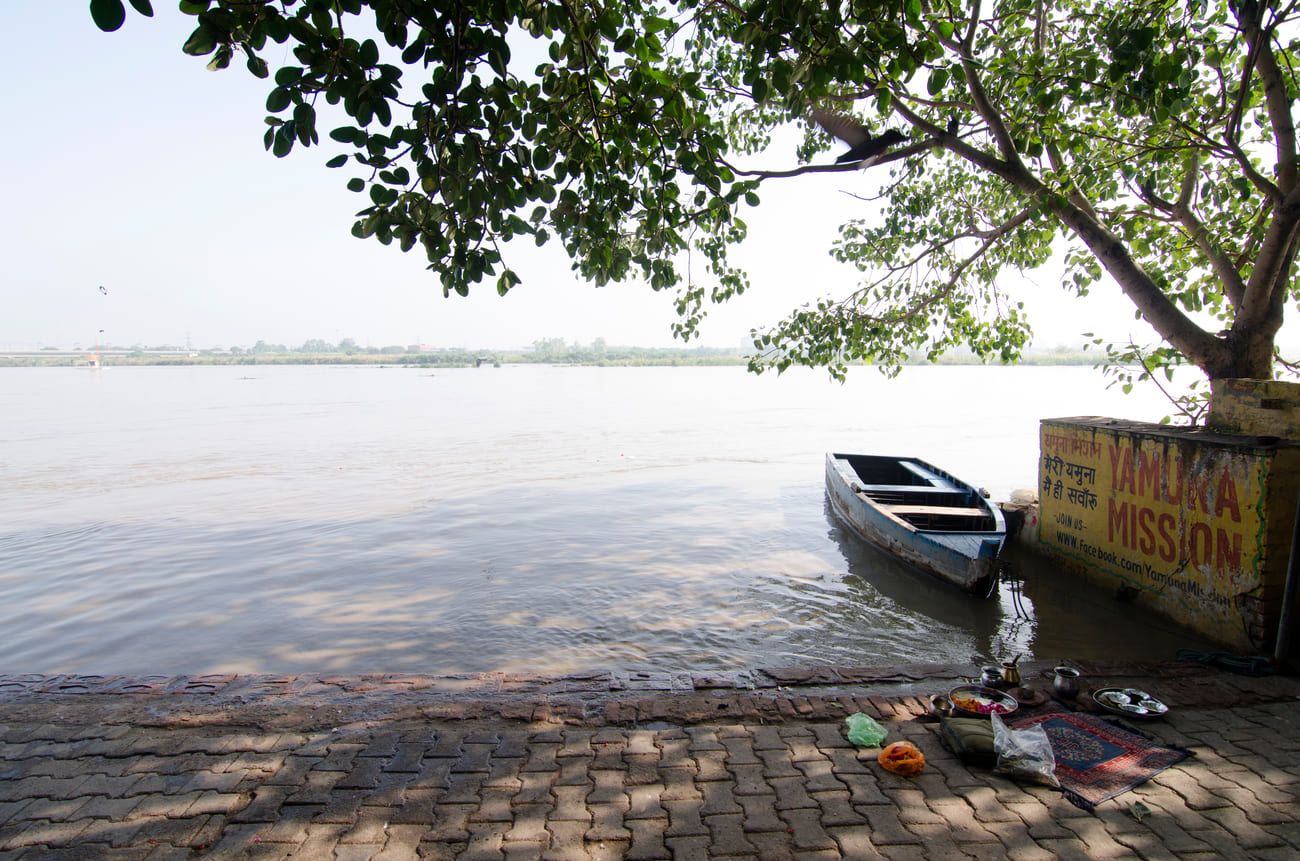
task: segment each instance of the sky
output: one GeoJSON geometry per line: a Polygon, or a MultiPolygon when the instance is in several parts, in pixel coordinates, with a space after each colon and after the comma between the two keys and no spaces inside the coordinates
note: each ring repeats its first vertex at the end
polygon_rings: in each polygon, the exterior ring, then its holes
{"type": "MultiPolygon", "coordinates": [[[[361,198],[343,188],[349,173],[323,167],[339,150],[325,136],[330,120],[322,120],[322,144],[278,160],[262,147],[264,104],[270,84],[250,76],[239,62],[216,74],[180,50],[193,21],[162,0],[151,20],[130,11],[123,29],[108,35],[95,29],[84,2],[9,0],[0,5],[0,78],[4,83],[7,130],[0,138],[7,202],[0,217],[6,252],[0,283],[0,349],[79,348],[101,342],[117,345],[249,346],[258,341],[295,346],[308,339],[353,339],[363,346],[426,344],[443,347],[518,348],[548,337],[586,344],[599,337],[611,345],[674,346],[672,296],[636,284],[595,288],[575,278],[561,250],[506,245],[507,260],[525,282],[502,298],[489,283],[468,298],[444,297],[422,254],[351,237],[349,230],[361,198]]],[[[791,310],[825,296],[843,296],[859,282],[858,272],[833,261],[827,254],[843,220],[870,215],[870,205],[850,196],[871,190],[870,171],[808,175],[764,190],[762,207],[749,211],[750,238],[735,256],[748,267],[753,289],[710,312],[694,345],[748,347],[750,328],[779,323],[791,310]]],[[[1005,286],[1025,304],[1040,349],[1083,344],[1083,333],[1148,340],[1152,337],[1114,284],[1101,284],[1082,300],[1059,288],[1059,270],[1049,267],[1037,275],[1010,277],[1005,286]]],[[[797,127],[754,163],[775,169],[794,167],[797,127]]],[[[265,53],[273,71],[285,54],[278,47],[265,53]]]]}

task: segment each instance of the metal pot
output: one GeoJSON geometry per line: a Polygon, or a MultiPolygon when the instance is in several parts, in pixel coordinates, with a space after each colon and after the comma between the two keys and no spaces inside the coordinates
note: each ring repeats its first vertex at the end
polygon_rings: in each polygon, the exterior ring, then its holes
{"type": "Polygon", "coordinates": [[[1079,679],[1081,675],[1080,671],[1074,668],[1066,666],[1059,666],[1054,669],[1053,688],[1057,696],[1066,699],[1073,699],[1079,694],[1079,679]]]}
{"type": "Polygon", "coordinates": [[[1003,662],[1001,666],[1001,682],[1003,686],[1009,689],[1019,686],[1021,682],[1021,675],[1016,665],[1016,660],[1009,662],[1003,662]]]}

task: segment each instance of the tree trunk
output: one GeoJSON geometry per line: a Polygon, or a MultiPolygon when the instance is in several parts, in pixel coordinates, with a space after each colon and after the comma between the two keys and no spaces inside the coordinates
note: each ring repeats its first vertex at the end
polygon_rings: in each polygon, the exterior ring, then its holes
{"type": "Polygon", "coordinates": [[[1237,378],[1269,380],[1273,377],[1275,338],[1283,323],[1290,277],[1296,256],[1296,239],[1293,235],[1281,260],[1262,319],[1246,325],[1239,332],[1236,322],[1225,338],[1229,361],[1220,366],[1203,367],[1210,379],[1237,378]]]}
{"type": "Polygon", "coordinates": [[[1226,340],[1228,361],[1208,366],[1201,366],[1210,379],[1246,379],[1269,380],[1273,377],[1274,341],[1272,334],[1264,335],[1258,332],[1252,335],[1238,336],[1230,332],[1226,340]]]}

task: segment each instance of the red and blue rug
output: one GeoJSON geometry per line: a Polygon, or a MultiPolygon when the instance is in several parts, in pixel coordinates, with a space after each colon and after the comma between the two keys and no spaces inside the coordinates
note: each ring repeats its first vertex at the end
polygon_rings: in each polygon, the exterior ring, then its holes
{"type": "Polygon", "coordinates": [[[1135,787],[1190,755],[1187,751],[1164,746],[1132,729],[1126,729],[1100,717],[1078,713],[1049,713],[1016,721],[1013,725],[1018,728],[1042,724],[1050,740],[1056,761],[1056,774],[1066,798],[1081,808],[1091,811],[1099,804],[1135,787]]]}

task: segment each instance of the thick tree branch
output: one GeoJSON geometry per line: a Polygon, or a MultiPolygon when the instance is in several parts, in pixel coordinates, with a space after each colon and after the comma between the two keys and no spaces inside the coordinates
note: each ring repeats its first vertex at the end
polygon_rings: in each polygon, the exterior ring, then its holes
{"type": "Polygon", "coordinates": [[[1132,256],[1124,243],[1107,229],[1063,197],[1040,187],[1036,194],[1053,213],[1081,239],[1161,337],[1187,356],[1189,360],[1214,374],[1214,370],[1230,363],[1232,356],[1222,342],[1202,329],[1173,303],[1132,256]]]}
{"type": "Polygon", "coordinates": [[[1256,169],[1241,144],[1241,123],[1253,89],[1252,84],[1255,74],[1259,74],[1264,87],[1267,110],[1274,127],[1279,170],[1283,163],[1283,137],[1277,134],[1278,118],[1276,114],[1280,110],[1290,128],[1285,134],[1289,142],[1290,160],[1292,165],[1291,184],[1294,185],[1295,147],[1294,128],[1290,119],[1290,109],[1280,71],[1272,54],[1267,35],[1261,28],[1263,8],[1259,3],[1242,4],[1237,13],[1239,28],[1247,46],[1237,90],[1225,126],[1224,144],[1247,178],[1261,193],[1277,202],[1290,188],[1280,188],[1256,169]],[[1280,86],[1281,104],[1276,98],[1280,86]]]}
{"type": "Polygon", "coordinates": [[[1271,29],[1261,28],[1263,10],[1259,8],[1253,16],[1241,19],[1242,29],[1264,92],[1264,103],[1274,137],[1277,161],[1276,171],[1278,182],[1274,194],[1275,204],[1272,218],[1258,251],[1233,328],[1245,330],[1270,326],[1275,333],[1281,322],[1280,304],[1276,294],[1287,290],[1287,277],[1294,259],[1297,234],[1300,229],[1300,191],[1297,187],[1297,158],[1295,129],[1285,80],[1271,47],[1271,29]]]}
{"type": "Polygon", "coordinates": [[[1269,32],[1261,31],[1257,26],[1251,26],[1246,29],[1245,35],[1255,57],[1255,67],[1263,87],[1267,112],[1274,136],[1277,161],[1277,183],[1283,193],[1288,193],[1295,188],[1297,179],[1297,147],[1295,126],[1291,111],[1291,101],[1283,75],[1273,51],[1269,32]]]}
{"type": "Polygon", "coordinates": [[[1240,306],[1233,322],[1233,329],[1246,329],[1263,325],[1269,319],[1275,291],[1286,291],[1286,277],[1289,272],[1300,230],[1300,188],[1296,188],[1287,195],[1281,206],[1277,207],[1261,244],[1240,306]]]}

